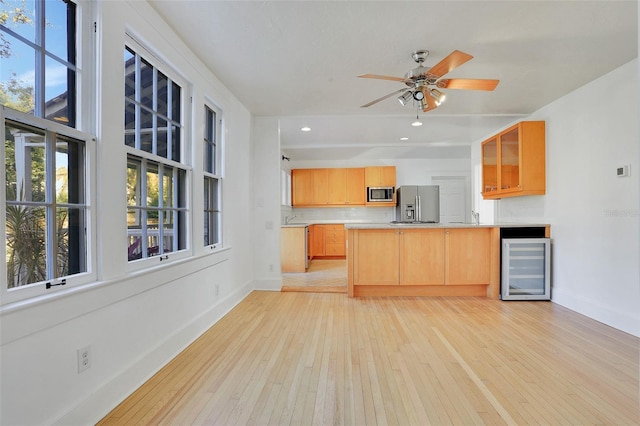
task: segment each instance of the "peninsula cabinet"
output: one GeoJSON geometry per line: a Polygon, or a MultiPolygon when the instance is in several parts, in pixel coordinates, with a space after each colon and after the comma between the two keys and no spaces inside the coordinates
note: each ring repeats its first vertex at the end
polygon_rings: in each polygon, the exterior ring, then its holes
{"type": "Polygon", "coordinates": [[[292,169],[292,206],[297,207],[325,207],[348,206],[365,206],[364,168],[321,168],[317,169],[292,169]]]}
{"type": "Polygon", "coordinates": [[[491,227],[430,228],[410,229],[406,228],[358,229],[349,229],[349,245],[347,254],[350,296],[482,296],[497,298],[499,289],[499,229],[491,227]]]}
{"type": "Polygon", "coordinates": [[[491,228],[478,228],[476,229],[464,228],[458,229],[447,229],[445,232],[445,275],[447,284],[452,285],[461,285],[483,283],[488,283],[490,279],[491,251],[491,228]]]}
{"type": "Polygon", "coordinates": [[[482,155],[482,194],[484,199],[496,199],[519,196],[545,194],[545,121],[525,121],[517,124],[488,139],[481,144],[482,155]]]}

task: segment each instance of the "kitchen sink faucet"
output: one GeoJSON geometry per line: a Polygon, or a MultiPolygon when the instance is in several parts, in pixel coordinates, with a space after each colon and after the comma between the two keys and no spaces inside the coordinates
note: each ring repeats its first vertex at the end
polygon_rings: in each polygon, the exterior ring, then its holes
{"type": "Polygon", "coordinates": [[[479,225],[479,212],[477,212],[474,210],[472,210],[471,213],[473,221],[473,222],[475,225],[479,225]]]}
{"type": "Polygon", "coordinates": [[[289,222],[295,218],[296,218],[296,215],[292,215],[294,216],[285,216],[285,225],[289,224],[289,222]]]}

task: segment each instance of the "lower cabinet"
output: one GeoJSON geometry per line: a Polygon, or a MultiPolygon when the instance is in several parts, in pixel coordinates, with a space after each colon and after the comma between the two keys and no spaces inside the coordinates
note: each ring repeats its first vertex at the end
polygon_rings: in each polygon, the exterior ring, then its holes
{"type": "Polygon", "coordinates": [[[376,286],[400,285],[399,286],[485,285],[490,283],[492,262],[492,228],[468,228],[408,229],[359,229],[355,231],[352,266],[353,270],[353,285],[376,286]]]}
{"type": "Polygon", "coordinates": [[[320,224],[316,225],[313,225],[311,231],[311,254],[312,258],[319,257],[342,257],[346,256],[346,234],[343,224],[320,224]]]}
{"type": "Polygon", "coordinates": [[[484,228],[472,229],[462,228],[460,229],[448,229],[445,231],[446,235],[446,254],[445,271],[447,284],[454,285],[460,285],[484,283],[489,283],[491,276],[491,228],[484,228]]]}

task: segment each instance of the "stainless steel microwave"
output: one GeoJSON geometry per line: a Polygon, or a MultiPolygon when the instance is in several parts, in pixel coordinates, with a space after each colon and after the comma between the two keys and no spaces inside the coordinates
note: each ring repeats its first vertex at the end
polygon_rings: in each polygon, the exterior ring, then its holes
{"type": "Polygon", "coordinates": [[[367,202],[389,202],[393,201],[394,187],[367,187],[367,202]]]}

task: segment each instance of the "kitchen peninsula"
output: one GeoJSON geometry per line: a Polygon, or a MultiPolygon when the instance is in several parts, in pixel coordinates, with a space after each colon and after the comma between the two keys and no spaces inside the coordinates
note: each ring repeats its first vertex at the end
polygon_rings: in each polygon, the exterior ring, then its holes
{"type": "Polygon", "coordinates": [[[522,228],[537,227],[544,228],[545,237],[549,237],[550,225],[537,225],[507,224],[500,225],[444,224],[345,224],[348,233],[347,240],[348,297],[369,296],[483,296],[498,300],[500,292],[500,228],[522,228]]]}

